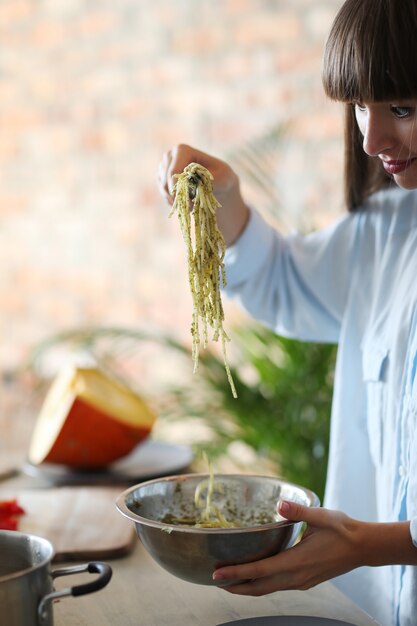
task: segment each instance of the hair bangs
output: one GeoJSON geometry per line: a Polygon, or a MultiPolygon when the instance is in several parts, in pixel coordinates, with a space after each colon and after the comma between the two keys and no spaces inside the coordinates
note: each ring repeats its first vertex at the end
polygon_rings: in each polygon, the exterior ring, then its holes
{"type": "Polygon", "coordinates": [[[335,19],[327,41],[324,54],[322,75],[325,92],[331,99],[344,102],[365,101],[371,102],[403,100],[417,96],[417,0],[346,0],[335,19]]]}

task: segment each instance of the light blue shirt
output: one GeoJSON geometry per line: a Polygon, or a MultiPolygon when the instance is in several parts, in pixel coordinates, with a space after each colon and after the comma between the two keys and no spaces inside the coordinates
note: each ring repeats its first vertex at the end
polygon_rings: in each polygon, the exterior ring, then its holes
{"type": "MultiPolygon", "coordinates": [[[[226,251],[227,295],[238,299],[249,313],[282,335],[308,341],[339,343],[331,421],[331,436],[325,506],[342,511],[355,518],[368,521],[388,521],[411,520],[411,539],[417,548],[417,191],[404,191],[396,187],[371,197],[362,211],[348,215],[327,229],[303,237],[296,233],[284,238],[253,211],[247,227],[236,243],[226,251]]],[[[417,566],[362,567],[333,580],[340,588],[384,626],[417,626],[417,566]]]]}

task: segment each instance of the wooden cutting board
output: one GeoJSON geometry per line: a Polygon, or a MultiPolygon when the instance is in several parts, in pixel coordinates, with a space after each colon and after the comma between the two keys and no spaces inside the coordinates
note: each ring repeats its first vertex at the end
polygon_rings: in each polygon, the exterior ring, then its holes
{"type": "Polygon", "coordinates": [[[136,540],[135,525],[116,510],[115,501],[120,492],[120,488],[88,487],[62,487],[56,488],[24,490],[12,493],[4,488],[0,490],[0,499],[17,498],[18,502],[24,509],[26,514],[20,518],[18,530],[34,534],[46,538],[53,544],[55,551],[54,562],[60,561],[85,560],[97,559],[101,560],[115,558],[128,554],[133,547],[136,540]]]}

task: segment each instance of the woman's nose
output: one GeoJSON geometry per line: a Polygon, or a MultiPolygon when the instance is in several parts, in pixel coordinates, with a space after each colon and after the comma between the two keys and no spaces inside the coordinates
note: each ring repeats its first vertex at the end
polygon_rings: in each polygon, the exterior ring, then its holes
{"type": "Polygon", "coordinates": [[[390,130],[390,126],[385,116],[382,116],[372,111],[368,111],[365,116],[362,129],[363,137],[363,150],[370,156],[377,156],[386,152],[392,147],[394,142],[390,130]]]}

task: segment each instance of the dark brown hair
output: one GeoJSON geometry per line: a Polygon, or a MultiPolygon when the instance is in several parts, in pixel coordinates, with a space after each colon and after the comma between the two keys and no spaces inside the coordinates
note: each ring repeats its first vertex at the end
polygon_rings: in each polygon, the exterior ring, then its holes
{"type": "Polygon", "coordinates": [[[348,209],[353,211],[359,208],[370,194],[388,185],[391,179],[386,173],[378,159],[367,156],[362,147],[363,139],[355,119],[353,102],[374,102],[389,101],[393,103],[400,100],[415,99],[417,95],[417,0],[346,0],[337,14],[326,43],[323,65],[323,83],[326,94],[332,99],[346,103],[345,122],[345,196],[348,209]]]}

